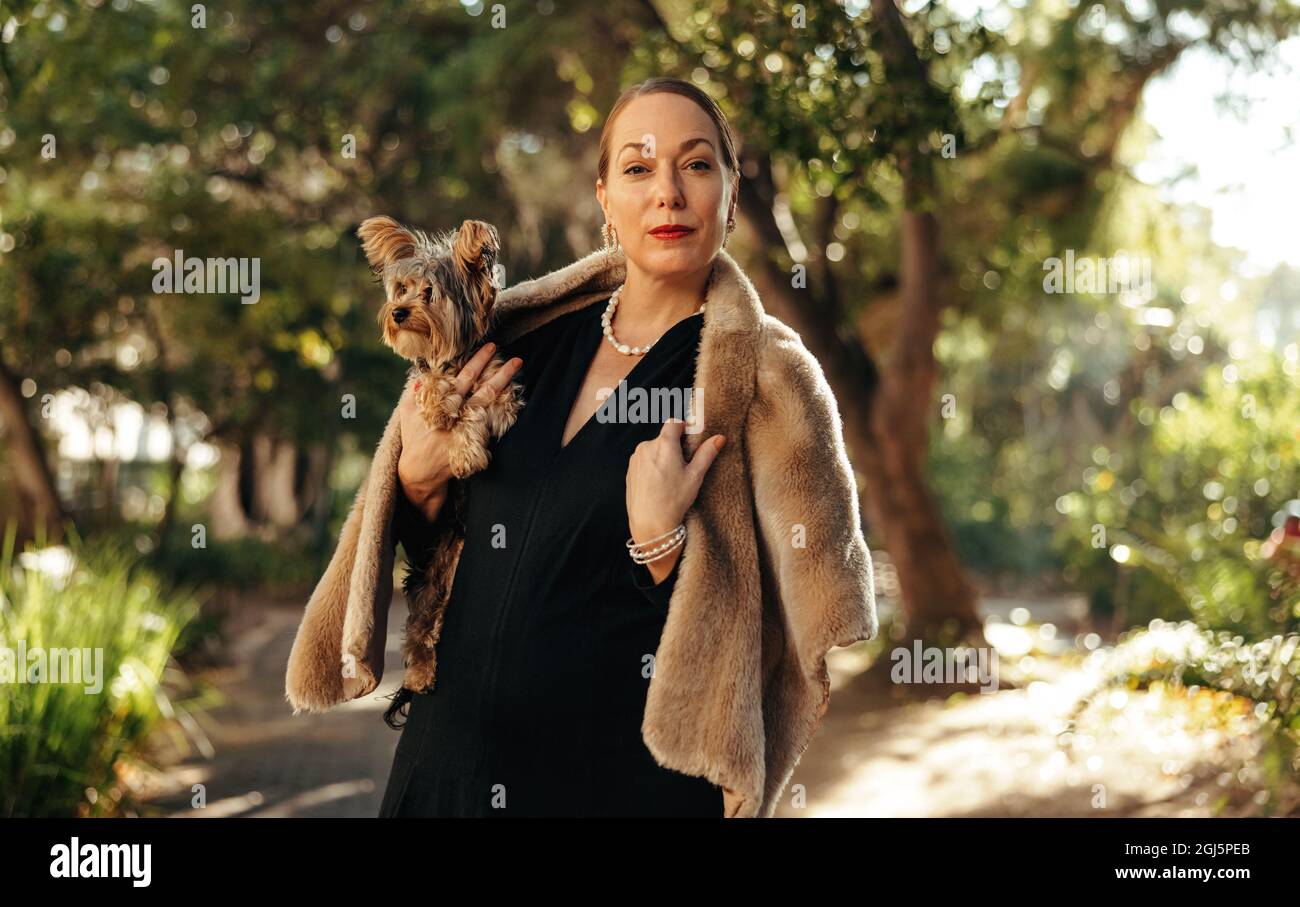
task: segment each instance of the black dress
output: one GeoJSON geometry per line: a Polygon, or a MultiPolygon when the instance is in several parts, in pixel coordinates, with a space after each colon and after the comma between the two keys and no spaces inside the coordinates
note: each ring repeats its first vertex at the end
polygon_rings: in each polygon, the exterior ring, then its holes
{"type": "MultiPolygon", "coordinates": [[[[704,316],[696,312],[668,329],[626,376],[623,401],[616,391],[562,449],[562,432],[585,375],[603,339],[601,319],[607,299],[556,318],[499,349],[502,360],[520,355],[524,403],[516,424],[494,445],[489,468],[467,479],[466,537],[437,649],[438,667],[433,691],[412,697],[379,816],[723,816],[723,790],[707,780],[660,767],[643,743],[640,730],[653,663],[678,570],[656,585],[647,567],[633,563],[624,544],[630,533],[625,504],[625,475],[636,444],[657,435],[664,419],[688,414],[661,405],[639,413],[634,402],[674,388],[658,400],[680,403],[689,395],[704,316]]],[[[423,520],[399,492],[394,531],[408,551],[421,544],[423,520]]]]}

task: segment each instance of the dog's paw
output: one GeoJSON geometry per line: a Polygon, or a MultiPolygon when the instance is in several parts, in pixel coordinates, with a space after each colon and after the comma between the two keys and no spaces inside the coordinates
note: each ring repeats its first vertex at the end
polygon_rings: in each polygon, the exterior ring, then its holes
{"type": "Polygon", "coordinates": [[[515,397],[511,387],[500,392],[485,411],[487,427],[491,436],[498,439],[516,422],[519,411],[523,403],[515,397]]]}
{"type": "Polygon", "coordinates": [[[411,663],[406,668],[404,674],[403,685],[414,692],[424,692],[432,687],[435,679],[436,668],[433,650],[425,650],[411,663]]]}
{"type": "Polygon", "coordinates": [[[485,445],[485,429],[482,409],[471,412],[470,418],[458,424],[452,436],[451,447],[449,451],[449,468],[455,478],[462,479],[481,471],[487,467],[490,458],[485,445]]]}
{"type": "Polygon", "coordinates": [[[487,467],[490,459],[485,450],[466,446],[451,454],[449,466],[452,476],[458,479],[463,479],[481,471],[487,467]]]}
{"type": "Polygon", "coordinates": [[[429,424],[436,429],[445,430],[452,428],[461,418],[463,398],[460,394],[452,394],[433,401],[429,407],[424,411],[429,424]]]}

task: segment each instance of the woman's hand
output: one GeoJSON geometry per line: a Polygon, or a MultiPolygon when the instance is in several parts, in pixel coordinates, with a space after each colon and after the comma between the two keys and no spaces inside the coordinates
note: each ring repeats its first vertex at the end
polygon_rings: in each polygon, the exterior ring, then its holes
{"type": "MultiPolygon", "coordinates": [[[[398,478],[404,493],[430,522],[435,518],[445,499],[447,484],[451,477],[449,458],[450,429],[442,430],[433,428],[416,409],[413,387],[404,392],[398,406],[402,448],[398,465],[398,478]]],[[[518,357],[511,359],[489,380],[479,385],[478,378],[494,354],[497,345],[488,342],[468,360],[455,379],[456,391],[463,396],[475,389],[472,397],[485,405],[506,388],[523,362],[518,357]]]]}
{"type": "MultiPolygon", "coordinates": [[[[705,475],[725,442],[723,435],[714,435],[701,444],[690,461],[684,459],[681,444],[685,423],[678,418],[665,421],[656,439],[639,443],[630,458],[626,481],[626,498],[629,527],[633,540],[639,544],[668,532],[681,523],[687,511],[694,502],[705,475]]],[[[657,583],[661,581],[672,571],[682,550],[681,545],[671,553],[645,565],[657,583]]]]}

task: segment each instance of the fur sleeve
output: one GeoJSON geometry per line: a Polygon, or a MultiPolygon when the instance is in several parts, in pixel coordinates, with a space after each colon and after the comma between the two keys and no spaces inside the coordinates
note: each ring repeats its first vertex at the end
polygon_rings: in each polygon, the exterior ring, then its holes
{"type": "MultiPolygon", "coordinates": [[[[861,529],[858,493],[845,446],[837,404],[821,368],[793,330],[769,315],[764,321],[756,394],[749,416],[747,452],[752,472],[764,570],[779,602],[779,613],[765,616],[765,636],[776,635],[775,652],[765,654],[764,724],[770,729],[768,745],[775,763],[794,769],[829,705],[829,678],[825,657],[830,648],[874,638],[878,630],[871,557],[861,529]]],[[[774,802],[790,778],[767,777],[768,795],[774,802]]]]}
{"type": "Polygon", "coordinates": [[[286,667],[286,700],[298,711],[321,711],[372,692],[382,680],[389,605],[393,590],[394,545],[392,536],[397,462],[401,449],[399,416],[396,406],[356,495],[327,568],[308,601],[286,667]]]}

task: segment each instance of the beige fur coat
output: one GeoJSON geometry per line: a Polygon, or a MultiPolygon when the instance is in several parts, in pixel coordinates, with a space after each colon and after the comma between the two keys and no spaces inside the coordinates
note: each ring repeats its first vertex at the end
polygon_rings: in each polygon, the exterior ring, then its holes
{"type": "MultiPolygon", "coordinates": [[[[871,558],[860,527],[859,503],[835,401],[820,367],[792,329],[765,312],[749,279],[725,249],[714,260],[693,386],[703,389],[703,430],[682,435],[688,457],[713,433],[727,438],[686,517],[687,535],[649,685],[642,727],[643,742],[661,766],[708,780],[726,789],[727,817],[771,817],[829,702],[829,680],[825,660],[828,649],[875,637],[877,626],[871,558]]],[[[285,695],[295,710],[320,711],[373,692],[381,679],[394,565],[392,518],[401,438],[395,409],[343,528],[334,556],[308,602],[288,663],[285,695]]],[[[597,251],[561,269],[505,290],[498,296],[496,338],[501,345],[565,313],[604,297],[624,281],[626,264],[622,254],[597,251]]]]}

